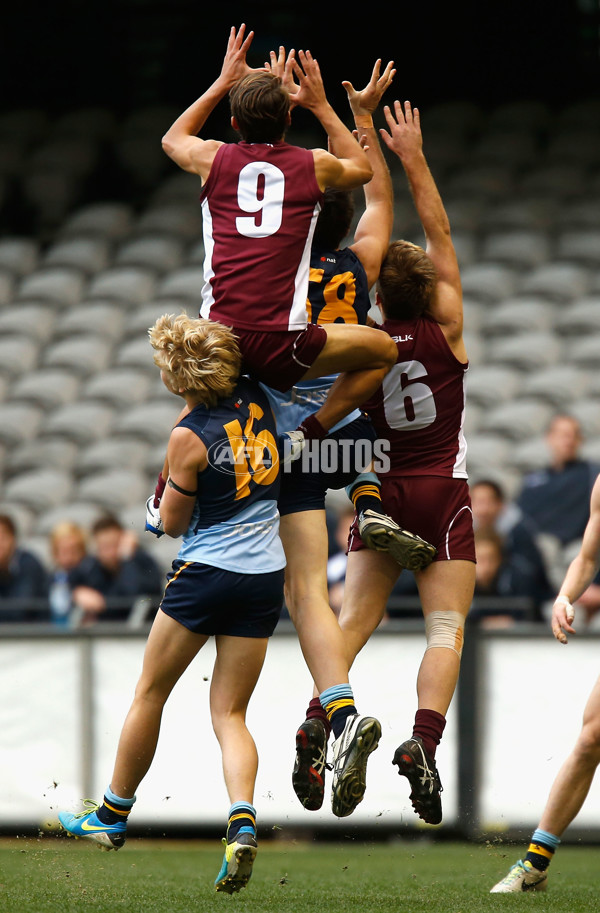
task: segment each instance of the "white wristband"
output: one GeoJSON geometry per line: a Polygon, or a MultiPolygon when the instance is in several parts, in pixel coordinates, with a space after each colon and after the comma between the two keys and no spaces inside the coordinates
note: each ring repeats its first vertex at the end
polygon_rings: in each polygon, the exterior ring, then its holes
{"type": "Polygon", "coordinates": [[[566,595],[562,594],[555,599],[555,604],[563,604],[566,608],[566,618],[569,624],[574,621],[575,611],[569,599],[566,595]]]}

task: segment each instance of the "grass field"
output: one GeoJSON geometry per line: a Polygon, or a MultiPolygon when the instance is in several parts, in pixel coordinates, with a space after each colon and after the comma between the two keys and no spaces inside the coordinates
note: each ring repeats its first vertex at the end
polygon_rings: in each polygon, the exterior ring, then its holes
{"type": "Polygon", "coordinates": [[[478,913],[516,907],[547,913],[586,913],[599,908],[600,883],[599,850],[588,847],[563,846],[552,865],[550,886],[546,893],[510,896],[489,894],[489,889],[521,853],[523,847],[414,841],[374,845],[360,840],[337,844],[263,841],[249,888],[235,895],[215,894],[212,883],[220,866],[221,852],[218,842],[168,842],[130,839],[123,851],[107,853],[83,841],[47,837],[0,841],[0,910],[4,913],[199,913],[230,909],[286,913],[426,913],[478,913]]]}

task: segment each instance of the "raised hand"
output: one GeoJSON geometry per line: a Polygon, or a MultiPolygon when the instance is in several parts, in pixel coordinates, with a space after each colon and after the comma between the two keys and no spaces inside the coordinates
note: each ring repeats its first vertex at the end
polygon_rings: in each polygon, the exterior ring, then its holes
{"type": "Polygon", "coordinates": [[[284,46],[280,46],[278,52],[270,51],[270,60],[265,63],[265,69],[277,76],[279,76],[290,97],[291,106],[295,105],[295,96],[299,87],[294,81],[293,68],[293,62],[295,58],[295,50],[291,49],[287,55],[284,46]]]}
{"type": "Polygon", "coordinates": [[[420,117],[418,109],[412,107],[410,101],[405,101],[404,109],[399,101],[395,101],[393,114],[389,106],[384,106],[384,114],[389,130],[381,129],[380,133],[383,140],[389,149],[396,153],[401,160],[409,158],[413,155],[422,151],[422,137],[420,125],[420,117]]]}
{"type": "Polygon", "coordinates": [[[316,59],[312,57],[311,52],[300,50],[298,54],[298,58],[294,57],[291,62],[292,71],[298,82],[296,91],[293,97],[296,104],[315,112],[328,104],[319,65],[316,59]]]}
{"type": "Polygon", "coordinates": [[[388,63],[384,71],[380,76],[381,62],[379,58],[375,63],[370,80],[366,87],[357,91],[349,81],[342,81],[342,85],[346,90],[353,114],[372,114],[376,109],[383,95],[390,85],[396,73],[393,60],[388,63]]]}
{"type": "Polygon", "coordinates": [[[264,71],[265,67],[252,68],[247,64],[246,56],[254,36],[254,32],[250,31],[246,36],[246,27],[244,23],[238,29],[231,27],[227,47],[221,71],[221,79],[232,86],[240,79],[249,73],[264,71]]]}

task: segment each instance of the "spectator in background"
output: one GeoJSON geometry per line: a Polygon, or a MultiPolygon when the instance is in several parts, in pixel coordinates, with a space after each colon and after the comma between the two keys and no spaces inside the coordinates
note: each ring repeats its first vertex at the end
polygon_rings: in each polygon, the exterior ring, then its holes
{"type": "Polygon", "coordinates": [[[47,620],[48,616],[47,602],[49,581],[47,571],[37,557],[32,553],[18,546],[16,525],[9,515],[4,514],[0,516],[0,622],[16,622],[38,620],[47,620]]]}
{"type": "Polygon", "coordinates": [[[510,576],[515,587],[518,581],[523,591],[515,595],[529,596],[534,600],[535,618],[541,620],[543,603],[553,599],[554,593],[549,578],[544,558],[536,541],[536,528],[531,520],[523,514],[516,504],[509,502],[501,485],[490,479],[480,479],[470,485],[474,530],[482,532],[493,532],[499,535],[501,539],[503,554],[502,564],[506,575],[510,576]]]}
{"type": "MultiPolygon", "coordinates": [[[[556,539],[562,547],[580,543],[589,517],[589,505],[592,488],[600,470],[600,465],[581,457],[581,450],[584,440],[583,431],[577,419],[569,414],[557,413],[551,420],[546,433],[546,442],[551,460],[547,467],[526,475],[517,503],[523,514],[531,520],[538,533],[548,534],[556,539]]],[[[600,575],[597,575],[577,603],[584,609],[588,622],[600,609],[600,575]]]]}
{"type": "Polygon", "coordinates": [[[53,566],[50,578],[49,597],[50,611],[53,623],[61,627],[68,627],[73,621],[72,577],[86,558],[88,551],[86,531],[77,524],[69,520],[65,520],[55,525],[50,534],[50,547],[53,566]]]}
{"type": "Polygon", "coordinates": [[[532,608],[535,604],[531,590],[532,582],[526,571],[526,565],[507,559],[504,538],[492,528],[475,530],[476,576],[475,580],[474,603],[470,613],[470,621],[484,621],[485,625],[507,626],[527,613],[521,600],[530,599],[532,608]],[[519,598],[520,602],[512,611],[503,600],[519,598]],[[497,608],[493,604],[493,597],[499,598],[497,608]]]}
{"type": "Polygon", "coordinates": [[[154,597],[157,607],[162,593],[162,574],[155,560],[138,545],[137,537],[124,529],[121,523],[114,516],[105,516],[96,521],[91,528],[93,553],[86,558],[70,573],[73,601],[83,611],[83,623],[88,624],[98,620],[120,620],[127,617],[137,597],[144,596],[154,597]]]}

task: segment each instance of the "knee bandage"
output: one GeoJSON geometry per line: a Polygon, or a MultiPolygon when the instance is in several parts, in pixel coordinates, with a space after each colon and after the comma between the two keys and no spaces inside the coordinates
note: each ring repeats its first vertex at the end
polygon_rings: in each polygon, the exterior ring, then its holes
{"type": "Polygon", "coordinates": [[[460,658],[462,653],[465,618],[460,612],[450,611],[437,611],[429,614],[425,619],[425,627],[427,643],[426,650],[433,648],[445,648],[453,650],[460,658]]]}

